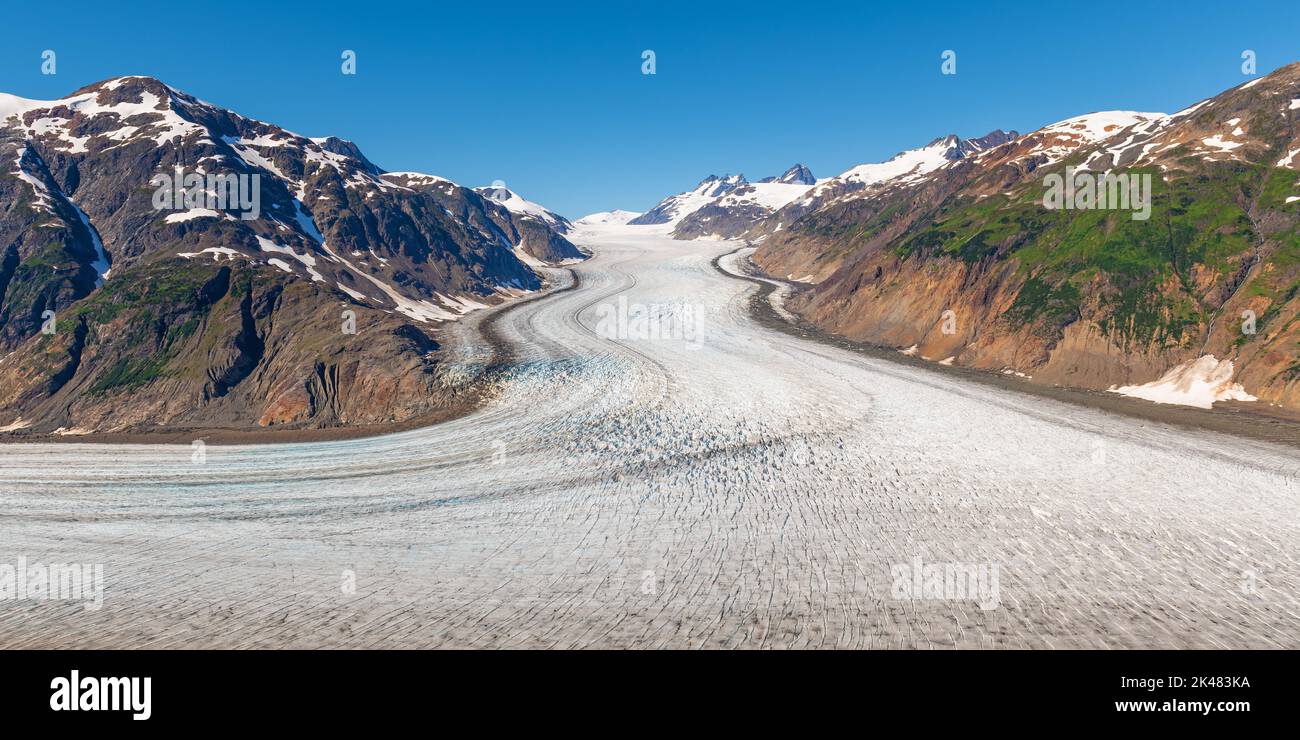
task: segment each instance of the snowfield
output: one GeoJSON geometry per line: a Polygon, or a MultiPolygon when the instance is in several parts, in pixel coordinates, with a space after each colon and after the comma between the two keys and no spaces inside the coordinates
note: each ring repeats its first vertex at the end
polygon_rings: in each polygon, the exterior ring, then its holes
{"type": "Polygon", "coordinates": [[[1257,401],[1256,397],[1246,393],[1241,384],[1232,382],[1234,366],[1230,360],[1219,361],[1212,355],[1206,355],[1194,360],[1183,363],[1171,369],[1157,380],[1141,385],[1112,388],[1112,392],[1148,400],[1157,403],[1167,403],[1209,408],[1217,401],[1257,401]]]}
{"type": "MultiPolygon", "coordinates": [[[[104,607],[88,611],[80,601],[0,600],[1,647],[899,647],[1300,647],[1300,454],[1266,444],[1124,418],[850,353],[759,327],[746,311],[755,284],[718,274],[710,261],[741,246],[734,242],[672,240],[663,226],[583,225],[572,237],[596,256],[574,267],[577,287],[509,310],[495,327],[512,345],[514,366],[491,403],[473,415],[433,427],[362,440],[257,446],[38,444],[0,446],[0,562],[103,563],[104,607]],[[632,325],[665,310],[696,323],[647,333],[632,325]],[[597,330],[598,316],[626,322],[618,334],[597,330]],[[980,589],[961,588],[960,572],[981,573],[980,589]]],[[[466,366],[489,360],[473,330],[492,308],[447,325],[449,353],[466,366]]]]}

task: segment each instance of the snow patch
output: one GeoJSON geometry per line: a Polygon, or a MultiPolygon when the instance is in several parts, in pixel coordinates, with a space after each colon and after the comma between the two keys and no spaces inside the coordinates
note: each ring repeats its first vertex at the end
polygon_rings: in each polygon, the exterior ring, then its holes
{"type": "Polygon", "coordinates": [[[167,223],[179,223],[184,222],[198,218],[219,218],[223,216],[223,213],[210,209],[202,208],[198,208],[182,212],[171,213],[163,219],[167,223]]]}
{"type": "Polygon", "coordinates": [[[281,171],[268,159],[255,149],[251,148],[252,142],[257,140],[246,141],[240,138],[223,135],[220,139],[232,147],[238,156],[248,165],[259,168],[269,172],[286,181],[295,182],[281,171]]]}
{"type": "Polygon", "coordinates": [[[97,231],[92,225],[84,211],[69,199],[65,198],[66,202],[75,212],[92,240],[92,244],[96,252],[96,260],[90,264],[97,274],[95,286],[100,288],[111,273],[109,260],[101,239],[97,231]]]}
{"type": "Polygon", "coordinates": [[[237,256],[241,256],[242,253],[227,247],[209,247],[199,252],[183,253],[178,253],[178,256],[188,259],[191,259],[197,256],[208,253],[212,253],[214,262],[220,262],[223,255],[229,260],[233,260],[237,256]]]}
{"type": "Polygon", "coordinates": [[[401,172],[389,172],[385,173],[380,177],[383,179],[404,179],[413,184],[421,186],[426,186],[432,184],[445,184],[456,185],[453,181],[442,177],[411,171],[403,171],[401,172]]]}
{"type": "Polygon", "coordinates": [[[1214,355],[1205,355],[1200,358],[1182,363],[1169,370],[1158,380],[1145,384],[1133,386],[1113,387],[1108,390],[1127,396],[1141,398],[1155,403],[1185,405],[1208,409],[1217,401],[1257,401],[1256,397],[1247,393],[1241,384],[1231,382],[1235,366],[1231,360],[1218,361],[1214,355]]]}
{"type": "MultiPolygon", "coordinates": [[[[1067,119],[1042,128],[1035,134],[1043,139],[1044,143],[1039,152],[1047,158],[1049,164],[1063,159],[1082,147],[1111,137],[1131,127],[1142,126],[1141,130],[1134,133],[1146,133],[1151,127],[1159,125],[1170,118],[1167,114],[1155,112],[1116,111],[1101,111],[1067,119]]],[[[1112,163],[1116,162],[1125,148],[1136,137],[1131,137],[1128,141],[1109,151],[1112,156],[1112,163]]]]}
{"type": "Polygon", "coordinates": [[[435,293],[436,297],[445,305],[458,315],[462,315],[475,310],[486,309],[490,306],[481,302],[462,296],[449,296],[439,293],[435,293]]]}
{"type": "Polygon", "coordinates": [[[59,436],[81,436],[94,433],[94,430],[80,427],[67,428],[65,427],[60,427],[52,433],[59,436]]]}
{"type": "MultiPolygon", "coordinates": [[[[315,270],[316,258],[308,252],[299,255],[290,247],[278,244],[259,235],[255,237],[261,250],[267,252],[274,252],[286,254],[303,264],[305,268],[310,275],[313,282],[324,282],[323,276],[315,270]]],[[[274,260],[269,260],[274,264],[274,260]]]]}
{"type": "Polygon", "coordinates": [[[813,186],[797,183],[793,184],[787,183],[769,182],[767,183],[750,183],[726,194],[718,199],[718,205],[724,207],[742,206],[751,204],[773,212],[792,202],[807,193],[813,186]]]}
{"type": "Polygon", "coordinates": [[[512,248],[512,251],[517,258],[526,265],[532,268],[538,268],[545,267],[547,264],[526,252],[521,246],[517,245],[512,248]]]}
{"type": "Polygon", "coordinates": [[[1217,149],[1222,152],[1227,153],[1243,145],[1241,142],[1234,142],[1225,140],[1221,135],[1217,135],[1202,139],[1202,143],[1209,147],[1217,149]]]}
{"type": "Polygon", "coordinates": [[[368,297],[362,293],[351,289],[341,284],[336,285],[336,287],[343,292],[355,300],[360,301],[365,301],[368,297]]]}

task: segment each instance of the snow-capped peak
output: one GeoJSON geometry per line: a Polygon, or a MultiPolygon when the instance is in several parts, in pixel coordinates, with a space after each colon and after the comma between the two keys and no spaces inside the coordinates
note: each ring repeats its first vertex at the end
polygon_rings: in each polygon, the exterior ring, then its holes
{"type": "Polygon", "coordinates": [[[1114,111],[1101,111],[1074,117],[1044,127],[1036,133],[1067,133],[1081,137],[1090,143],[1110,137],[1131,126],[1165,118],[1167,114],[1154,112],[1114,111]]]}
{"type": "Polygon", "coordinates": [[[866,185],[901,178],[914,179],[929,173],[951,162],[950,152],[957,144],[957,137],[950,136],[935,140],[923,147],[901,152],[886,162],[859,165],[841,174],[838,179],[866,185]]]}
{"type": "Polygon", "coordinates": [[[14,114],[20,114],[28,110],[45,107],[52,107],[58,105],[60,101],[44,101],[27,99],[6,93],[0,93],[0,122],[14,114]]]}
{"type": "Polygon", "coordinates": [[[632,225],[675,224],[687,216],[711,203],[716,199],[740,187],[749,185],[744,175],[727,175],[721,176],[711,175],[703,179],[693,190],[667,197],[649,211],[630,221],[632,225]]]}
{"type": "Polygon", "coordinates": [[[897,179],[903,182],[912,182],[949,163],[981,151],[1003,144],[1016,138],[1017,132],[997,129],[982,137],[965,140],[954,134],[937,138],[922,147],[901,152],[886,162],[860,165],[845,172],[835,179],[867,185],[897,179]]]}
{"type": "Polygon", "coordinates": [[[605,225],[624,224],[641,215],[641,213],[615,209],[617,210],[607,211],[590,214],[581,218],[577,219],[574,223],[582,225],[605,225]]]}
{"type": "Polygon", "coordinates": [[[503,185],[493,183],[493,185],[475,188],[475,191],[499,204],[514,213],[536,217],[552,225],[558,225],[561,221],[560,217],[541,205],[523,198],[513,191],[503,185]]]}
{"type": "Polygon", "coordinates": [[[721,176],[711,175],[700,182],[691,192],[695,194],[710,197],[716,197],[722,195],[747,182],[743,174],[721,176]]]}

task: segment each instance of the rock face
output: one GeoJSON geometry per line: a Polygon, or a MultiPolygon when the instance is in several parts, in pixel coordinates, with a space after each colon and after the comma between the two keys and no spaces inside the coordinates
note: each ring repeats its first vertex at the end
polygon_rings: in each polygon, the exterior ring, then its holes
{"type": "Polygon", "coordinates": [[[935,361],[953,357],[956,364],[1030,375],[1034,381],[1103,389],[1152,383],[1174,368],[1212,354],[1234,368],[1243,396],[1300,409],[1300,65],[1293,64],[1171,115],[1115,111],[1079,116],[1012,139],[997,133],[966,145],[930,144],[961,156],[913,156],[893,167],[866,165],[825,183],[750,230],[745,236],[761,244],[754,258],[769,273],[816,283],[793,299],[791,309],[826,329],[855,339],[906,348],[935,361]],[[1140,193],[1145,175],[1151,188],[1146,213],[1103,175],[1123,175],[1140,193]],[[1074,189],[1070,208],[1060,207],[1061,182],[1095,189],[1088,197],[1074,189]]]}
{"type": "Polygon", "coordinates": [[[180,426],[249,427],[279,425],[306,427],[398,421],[441,408],[453,400],[436,379],[437,325],[542,283],[519,254],[545,261],[583,256],[550,223],[522,217],[491,199],[444,179],[413,173],[384,174],[354,144],[335,138],[308,139],[201,101],[151,78],[131,77],[96,83],[58,101],[28,101],[0,94],[0,394],[0,425],[40,433],[56,430],[141,431],[180,426]]]}

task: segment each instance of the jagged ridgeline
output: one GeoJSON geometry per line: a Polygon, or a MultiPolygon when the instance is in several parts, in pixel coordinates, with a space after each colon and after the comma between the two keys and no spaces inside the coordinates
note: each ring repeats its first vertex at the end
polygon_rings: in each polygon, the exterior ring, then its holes
{"type": "Polygon", "coordinates": [[[381,171],[352,143],[335,138],[307,138],[210,104],[147,77],[124,77],[90,85],[59,101],[0,99],[0,241],[0,429],[25,433],[145,431],[171,427],[308,427],[400,421],[442,408],[453,400],[437,380],[439,327],[471,311],[541,287],[537,266],[586,256],[564,237],[569,222],[503,188],[473,190],[436,176],[381,171]]]}

